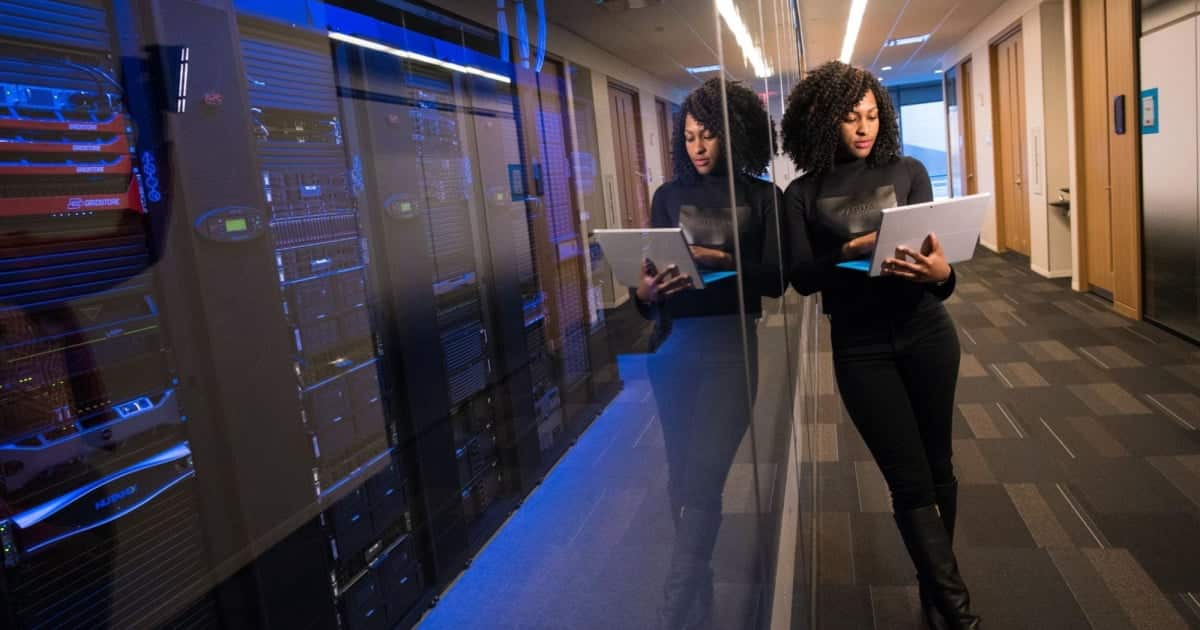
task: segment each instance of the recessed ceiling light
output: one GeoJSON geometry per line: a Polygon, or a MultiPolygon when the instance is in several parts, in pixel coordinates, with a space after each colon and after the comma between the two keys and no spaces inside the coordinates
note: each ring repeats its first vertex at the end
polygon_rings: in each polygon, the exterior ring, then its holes
{"type": "Polygon", "coordinates": [[[867,3],[867,0],[853,0],[849,14],[840,57],[839,58],[842,63],[849,63],[852,57],[857,38],[860,30],[867,3]]]}
{"type": "Polygon", "coordinates": [[[684,69],[694,75],[704,73],[719,71],[722,67],[719,65],[709,65],[705,66],[688,67],[684,69]]]}
{"type": "Polygon", "coordinates": [[[893,70],[892,66],[883,66],[880,70],[884,72],[893,70]]]}
{"type": "Polygon", "coordinates": [[[757,78],[766,78],[772,76],[774,72],[762,50],[755,43],[751,34],[736,7],[733,0],[716,0],[717,9],[719,14],[733,35],[741,50],[743,58],[752,68],[757,78]]]}
{"type": "Polygon", "coordinates": [[[887,41],[884,45],[884,47],[891,47],[900,46],[923,43],[931,37],[931,34],[925,34],[923,35],[900,38],[887,41]]]}

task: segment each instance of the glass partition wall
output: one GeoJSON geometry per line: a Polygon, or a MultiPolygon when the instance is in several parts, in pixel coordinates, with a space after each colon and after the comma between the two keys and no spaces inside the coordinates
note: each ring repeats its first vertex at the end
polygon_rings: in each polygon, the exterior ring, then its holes
{"type": "Polygon", "coordinates": [[[778,191],[795,175],[775,139],[787,95],[801,73],[797,14],[790,0],[724,0],[666,4],[493,1],[52,0],[0,2],[0,292],[0,396],[5,401],[0,431],[0,626],[9,627],[333,628],[482,627],[806,627],[812,617],[810,529],[803,504],[816,499],[816,304],[785,290],[778,191]],[[657,279],[629,281],[628,261],[606,257],[595,230],[669,228],[694,248],[688,260],[655,259],[657,279]],[[748,116],[765,123],[760,134],[740,135],[748,116]]]}

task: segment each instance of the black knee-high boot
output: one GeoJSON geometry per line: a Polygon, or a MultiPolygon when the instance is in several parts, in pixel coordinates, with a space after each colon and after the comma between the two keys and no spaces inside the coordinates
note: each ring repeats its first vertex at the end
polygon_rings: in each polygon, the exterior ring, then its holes
{"type": "Polygon", "coordinates": [[[955,630],[977,630],[980,626],[980,618],[971,612],[969,592],[959,572],[948,531],[935,505],[895,513],[895,519],[909,554],[917,570],[919,580],[926,590],[927,596],[941,614],[946,627],[955,630]]]}
{"type": "Polygon", "coordinates": [[[713,573],[711,567],[711,559],[722,518],[721,513],[685,508],[681,512],[676,529],[676,536],[669,569],[664,588],[664,603],[659,612],[659,625],[662,630],[675,630],[707,628],[711,624],[713,601],[713,573]]]}
{"type": "MultiPolygon", "coordinates": [[[[956,523],[958,488],[958,481],[955,479],[948,483],[935,485],[935,493],[938,512],[952,544],[953,543],[956,523]]],[[[930,630],[947,630],[948,626],[944,618],[938,610],[924,582],[918,580],[920,601],[926,623],[930,630]]]]}

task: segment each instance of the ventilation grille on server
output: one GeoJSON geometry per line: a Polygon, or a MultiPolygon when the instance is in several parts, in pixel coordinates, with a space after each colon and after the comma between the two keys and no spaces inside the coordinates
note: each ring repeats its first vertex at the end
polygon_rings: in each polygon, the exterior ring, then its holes
{"type": "MultiPolygon", "coordinates": [[[[577,237],[569,187],[570,175],[562,111],[557,107],[551,107],[542,112],[541,120],[546,164],[545,203],[549,214],[552,241],[557,246],[577,237]]],[[[558,99],[543,99],[543,103],[550,100],[557,105],[558,99]]]]}
{"type": "Polygon", "coordinates": [[[0,0],[0,37],[36,41],[52,45],[94,49],[109,49],[112,43],[103,0],[0,0]]]}
{"type": "Polygon", "coordinates": [[[185,482],[170,489],[150,503],[125,518],[67,541],[53,553],[35,555],[11,574],[13,606],[21,627],[36,630],[53,628],[154,627],[192,602],[175,600],[202,580],[206,572],[195,503],[189,484],[185,482]]]}
{"type": "Polygon", "coordinates": [[[562,318],[560,325],[560,332],[563,337],[563,367],[567,381],[572,384],[588,374],[587,338],[588,320],[584,309],[585,289],[583,285],[584,271],[579,258],[560,263],[559,307],[562,318]]]}
{"type": "Polygon", "coordinates": [[[325,41],[318,42],[325,48],[298,45],[301,33],[289,32],[286,39],[267,29],[257,29],[244,23],[241,27],[243,56],[247,75],[251,102],[257,107],[323,113],[337,112],[336,91],[330,88],[334,85],[334,74],[329,59],[329,50],[325,41]]]}
{"type": "Polygon", "coordinates": [[[541,126],[547,169],[546,195],[544,201],[549,218],[550,236],[558,262],[559,281],[557,296],[563,367],[568,384],[573,383],[587,374],[587,352],[584,271],[569,186],[570,175],[563,117],[559,92],[548,85],[543,85],[541,126]]]}

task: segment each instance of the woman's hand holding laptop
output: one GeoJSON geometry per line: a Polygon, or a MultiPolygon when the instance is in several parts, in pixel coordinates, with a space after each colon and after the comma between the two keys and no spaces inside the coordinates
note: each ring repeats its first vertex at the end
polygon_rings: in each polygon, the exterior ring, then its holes
{"type": "Polygon", "coordinates": [[[919,253],[905,246],[896,247],[895,256],[884,261],[882,268],[883,274],[903,278],[920,283],[943,283],[951,276],[951,268],[947,261],[941,244],[932,232],[925,238],[919,253]],[[905,258],[911,258],[911,262],[905,258]]]}
{"type": "Polygon", "coordinates": [[[677,266],[671,265],[661,272],[657,268],[653,261],[645,259],[642,266],[642,280],[636,292],[638,299],[645,303],[653,303],[682,291],[693,287],[693,281],[691,277],[680,272],[677,266]]]}

